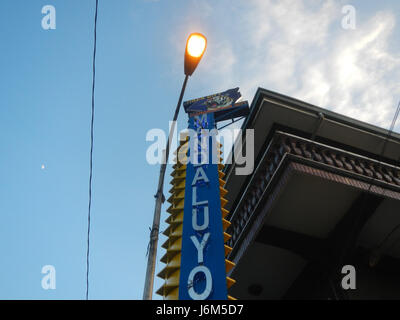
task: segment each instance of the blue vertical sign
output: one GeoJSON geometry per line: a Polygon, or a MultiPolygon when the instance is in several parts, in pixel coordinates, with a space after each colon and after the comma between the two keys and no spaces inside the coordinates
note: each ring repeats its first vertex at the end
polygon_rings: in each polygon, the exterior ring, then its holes
{"type": "MultiPolygon", "coordinates": [[[[208,161],[200,161],[199,164],[193,164],[190,160],[187,164],[186,175],[184,211],[179,289],[179,300],[227,300],[227,292],[224,245],[218,167],[212,160],[217,148],[211,144],[216,142],[212,137],[208,137],[208,161]]],[[[189,117],[189,128],[198,132],[202,129],[214,130],[214,113],[207,113],[199,115],[193,115],[189,117]]],[[[191,147],[188,152],[192,152],[191,147]]]]}

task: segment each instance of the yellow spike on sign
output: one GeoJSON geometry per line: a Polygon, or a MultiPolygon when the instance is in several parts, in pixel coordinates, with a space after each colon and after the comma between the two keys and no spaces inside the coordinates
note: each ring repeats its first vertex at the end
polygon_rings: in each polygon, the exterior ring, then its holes
{"type": "Polygon", "coordinates": [[[183,189],[184,191],[185,187],[185,180],[181,181],[177,184],[173,185],[173,186],[170,190],[169,192],[172,193],[178,190],[182,190],[183,189]]]}
{"type": "Polygon", "coordinates": [[[162,245],[162,247],[166,249],[166,250],[170,249],[172,250],[176,250],[182,246],[181,243],[183,242],[177,242],[183,240],[181,238],[177,238],[170,240],[172,239],[168,238],[167,239],[162,245]],[[179,247],[176,247],[177,246],[179,247]]]}
{"type": "Polygon", "coordinates": [[[231,235],[230,235],[225,232],[223,233],[224,237],[224,243],[226,243],[231,237],[231,235]]]}
{"type": "Polygon", "coordinates": [[[176,166],[177,165],[173,165],[177,167],[173,168],[173,170],[172,170],[170,175],[173,176],[177,174],[182,174],[180,173],[185,172],[184,170],[184,166],[180,165],[176,166]]]}
{"type": "Polygon", "coordinates": [[[175,184],[179,183],[186,178],[186,171],[185,174],[181,175],[176,175],[174,178],[173,176],[172,183],[175,184]]]}
{"type": "Polygon", "coordinates": [[[187,164],[188,160],[187,156],[184,153],[183,155],[179,154],[178,157],[173,157],[172,161],[174,164],[175,165],[183,166],[187,164]],[[179,158],[179,162],[178,160],[179,158]]]}
{"type": "Polygon", "coordinates": [[[186,165],[181,163],[176,163],[171,167],[175,170],[178,170],[183,171],[181,170],[186,170],[186,165]]]}
{"type": "Polygon", "coordinates": [[[182,225],[178,225],[176,228],[172,228],[172,225],[171,227],[172,231],[169,236],[174,238],[182,236],[183,225],[182,227],[182,225]]]}
{"type": "Polygon", "coordinates": [[[182,202],[183,202],[184,198],[182,197],[176,197],[173,199],[173,203],[176,207],[177,206],[182,202]]]}
{"type": "Polygon", "coordinates": [[[181,249],[177,250],[175,250],[167,249],[167,251],[161,259],[162,259],[162,263],[163,262],[166,264],[174,257],[179,253],[181,249]]]}
{"type": "MultiPolygon", "coordinates": [[[[164,284],[157,290],[157,294],[162,295],[164,299],[170,300],[179,298],[179,286],[182,244],[182,236],[183,222],[186,170],[186,165],[178,162],[173,165],[174,170],[171,174],[172,178],[171,183],[172,187],[170,190],[171,196],[166,200],[172,204],[166,211],[171,215],[165,220],[169,225],[163,233],[167,236],[167,240],[161,246],[167,250],[160,260],[160,261],[166,264],[157,276],[164,279],[164,284]]],[[[175,157],[175,163],[177,158],[181,159],[185,157],[185,147],[181,147],[187,142],[181,142],[181,146],[173,153],[179,157],[175,157]]]]}
{"type": "Polygon", "coordinates": [[[178,212],[174,214],[171,214],[165,221],[166,223],[171,224],[175,224],[181,222],[183,219],[183,212],[178,212]]]}
{"type": "Polygon", "coordinates": [[[173,168],[175,169],[171,172],[170,176],[174,177],[176,175],[180,175],[185,173],[186,172],[186,168],[183,166],[179,166],[181,167],[173,168]]]}
{"type": "Polygon", "coordinates": [[[164,297],[164,299],[171,300],[168,298],[172,293],[173,295],[174,290],[178,289],[175,287],[166,286],[164,283],[156,292],[158,294],[164,297]]]}
{"type": "Polygon", "coordinates": [[[232,250],[232,248],[226,245],[224,245],[225,255],[226,258],[232,250]]]}
{"type": "Polygon", "coordinates": [[[235,265],[234,263],[226,259],[225,258],[226,272],[227,274],[235,265]]]}
{"type": "Polygon", "coordinates": [[[166,264],[178,254],[180,254],[181,246],[181,238],[178,238],[174,240],[168,239],[166,242],[167,246],[167,250],[163,257],[161,259],[162,262],[166,264]]]}
{"type": "Polygon", "coordinates": [[[227,199],[221,197],[221,206],[222,208],[225,207],[225,206],[228,202],[228,200],[225,200],[227,199]]]}
{"type": "Polygon", "coordinates": [[[180,268],[181,258],[181,254],[179,253],[175,255],[167,264],[157,275],[159,277],[163,279],[167,278],[170,274],[180,268]]]}
{"type": "Polygon", "coordinates": [[[233,279],[229,277],[226,277],[227,281],[227,288],[229,289],[232,285],[236,283],[237,282],[233,279]]]}
{"type": "Polygon", "coordinates": [[[179,210],[175,212],[170,215],[170,216],[174,219],[180,215],[180,214],[184,214],[181,212],[184,210],[179,210]]]}
{"type": "Polygon", "coordinates": [[[167,202],[172,203],[170,204],[174,204],[174,206],[177,206],[180,202],[181,201],[184,199],[184,195],[181,194],[183,193],[178,193],[180,194],[173,194],[169,199],[168,197],[167,202]]]}
{"type": "Polygon", "coordinates": [[[182,238],[179,238],[175,241],[170,243],[170,245],[168,249],[166,250],[169,251],[179,251],[181,249],[182,245],[182,238]]]}
{"type": "Polygon", "coordinates": [[[165,285],[168,286],[178,286],[179,284],[179,278],[180,270],[175,270],[177,271],[172,272],[168,277],[165,282],[165,285]]]}
{"type": "Polygon", "coordinates": [[[168,295],[165,296],[165,299],[168,300],[178,300],[179,298],[179,287],[175,288],[169,291],[168,295]]]}
{"type": "Polygon", "coordinates": [[[226,217],[229,213],[229,211],[223,208],[221,208],[222,213],[222,217],[225,218],[226,218],[226,217]]]}
{"type": "Polygon", "coordinates": [[[172,204],[173,203],[174,195],[173,193],[167,200],[167,202],[171,203],[172,204]]]}
{"type": "Polygon", "coordinates": [[[178,215],[171,215],[164,221],[167,223],[171,225],[178,224],[183,222],[183,212],[181,213],[176,214],[178,215]]]}
{"type": "Polygon", "coordinates": [[[231,224],[230,222],[224,219],[222,219],[223,229],[225,232],[226,230],[231,224]]]}
{"type": "Polygon", "coordinates": [[[164,285],[162,285],[156,292],[156,294],[163,296],[164,296],[164,285]]]}
{"type": "Polygon", "coordinates": [[[228,192],[227,190],[221,187],[220,188],[220,196],[224,197],[228,192]]]}
{"type": "MultiPolygon", "coordinates": [[[[226,243],[232,236],[225,232],[231,224],[228,220],[225,219],[229,212],[228,210],[224,208],[229,201],[224,197],[227,195],[228,191],[224,188],[225,182],[223,179],[225,177],[225,173],[223,172],[224,166],[222,163],[222,156],[221,158],[222,153],[221,149],[223,144],[218,144],[218,150],[220,162],[218,165],[219,172],[218,170],[220,190],[221,210],[223,230],[224,243],[226,243]]],[[[225,263],[226,275],[234,268],[235,264],[229,260],[225,259],[225,263]]],[[[226,257],[232,252],[232,248],[224,244],[224,252],[226,257]]],[[[236,281],[230,278],[231,277],[226,277],[227,285],[228,290],[236,281]]],[[[228,300],[237,300],[229,295],[228,295],[228,300]]]]}
{"type": "Polygon", "coordinates": [[[168,239],[160,246],[163,248],[167,250],[169,246],[169,239],[168,239]]]}
{"type": "Polygon", "coordinates": [[[184,205],[182,201],[180,204],[179,202],[179,205],[175,207],[176,206],[170,206],[166,211],[171,214],[175,214],[180,212],[180,211],[184,209],[184,205]]]}
{"type": "Polygon", "coordinates": [[[165,236],[169,236],[171,232],[172,229],[171,226],[169,226],[162,232],[165,236]]]}

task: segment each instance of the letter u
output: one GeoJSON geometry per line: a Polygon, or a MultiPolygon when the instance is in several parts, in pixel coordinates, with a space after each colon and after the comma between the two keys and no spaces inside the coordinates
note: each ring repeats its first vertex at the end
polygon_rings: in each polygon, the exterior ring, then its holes
{"type": "Polygon", "coordinates": [[[204,216],[203,223],[202,225],[198,225],[198,221],[197,216],[198,218],[197,210],[198,209],[194,208],[192,210],[192,226],[195,231],[201,231],[206,229],[209,225],[209,210],[208,206],[204,206],[203,208],[204,216]]]}

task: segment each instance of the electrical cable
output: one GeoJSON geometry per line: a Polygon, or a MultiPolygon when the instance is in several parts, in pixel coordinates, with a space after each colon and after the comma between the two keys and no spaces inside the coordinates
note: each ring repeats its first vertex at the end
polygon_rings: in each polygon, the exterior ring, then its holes
{"type": "MultiPolygon", "coordinates": [[[[389,139],[392,134],[400,111],[400,101],[399,101],[394,117],[393,117],[391,125],[387,135],[386,135],[382,149],[379,155],[378,162],[378,167],[382,162],[382,158],[386,150],[387,143],[389,139]]],[[[361,218],[362,214],[366,208],[367,204],[366,205],[365,199],[363,205],[363,210],[361,210],[361,214],[356,217],[353,227],[356,231],[361,222],[361,218]]],[[[392,230],[375,250],[379,250],[381,247],[387,240],[393,232],[397,230],[400,226],[400,224],[395,226],[392,230]]],[[[346,253],[347,250],[343,250],[339,257],[340,265],[343,264],[343,263],[346,253]]],[[[375,177],[372,177],[367,191],[368,194],[371,190],[373,184],[376,179],[375,177]]],[[[351,244],[347,240],[344,246],[348,248],[351,244]]]]}
{"type": "Polygon", "coordinates": [[[97,26],[98,4],[98,0],[96,0],[95,10],[94,31],[94,38],[92,76],[92,86],[91,109],[91,121],[90,152],[90,157],[89,180],[89,187],[88,218],[87,241],[86,267],[86,300],[88,300],[89,290],[89,265],[90,243],[90,237],[91,215],[92,188],[93,154],[94,120],[95,100],[94,102],[95,93],[95,67],[96,55],[97,33],[97,26]]]}
{"type": "MultiPolygon", "coordinates": [[[[387,136],[381,155],[381,157],[384,152],[386,147],[386,144],[388,140],[394,129],[400,110],[400,101],[399,101],[396,112],[392,121],[388,136],[387,136]]],[[[397,224],[386,236],[377,247],[377,250],[380,250],[386,242],[391,236],[400,226],[400,224],[397,224]]]]}

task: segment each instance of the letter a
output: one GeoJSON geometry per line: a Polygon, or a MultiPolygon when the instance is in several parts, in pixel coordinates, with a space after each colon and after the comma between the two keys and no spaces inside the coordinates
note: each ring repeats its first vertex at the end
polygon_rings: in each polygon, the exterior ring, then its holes
{"type": "Polygon", "coordinates": [[[345,5],[344,7],[343,5],[342,12],[343,14],[347,14],[342,19],[341,25],[342,23],[342,28],[346,30],[353,29],[353,30],[356,29],[356,10],[354,6],[350,5],[345,5]]]}
{"type": "Polygon", "coordinates": [[[54,29],[52,30],[56,29],[56,11],[54,6],[50,5],[46,5],[42,7],[42,14],[46,14],[47,15],[43,17],[41,23],[43,29],[45,30],[54,29]]]}
{"type": "Polygon", "coordinates": [[[205,183],[209,182],[209,180],[203,168],[202,167],[198,167],[196,170],[196,172],[194,178],[192,182],[192,186],[196,185],[196,183],[200,180],[204,180],[205,183]]]}
{"type": "Polygon", "coordinates": [[[349,273],[347,275],[343,277],[341,284],[343,289],[345,290],[352,289],[356,289],[356,271],[354,266],[350,265],[344,265],[341,272],[343,274],[349,273]]]}
{"type": "Polygon", "coordinates": [[[55,267],[51,265],[46,265],[42,267],[42,274],[46,274],[42,279],[41,286],[42,284],[42,288],[46,290],[51,289],[56,289],[56,274],[55,267]]]}

